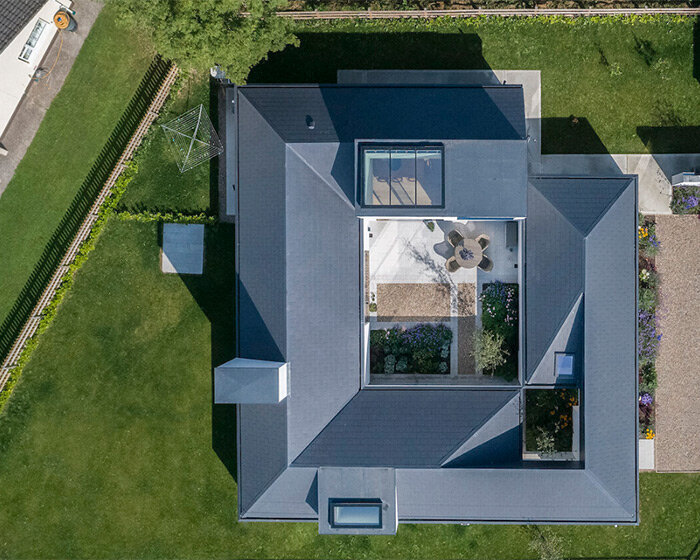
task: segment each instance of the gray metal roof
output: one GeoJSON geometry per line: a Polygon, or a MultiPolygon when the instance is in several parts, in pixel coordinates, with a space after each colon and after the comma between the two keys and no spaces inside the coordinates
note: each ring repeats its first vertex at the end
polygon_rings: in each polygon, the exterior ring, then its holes
{"type": "Polygon", "coordinates": [[[516,395],[518,391],[492,390],[426,389],[412,388],[403,390],[372,389],[360,391],[333,419],[292,464],[296,466],[349,466],[440,467],[444,460],[472,435],[495,413],[516,395]]]}
{"type": "Polygon", "coordinates": [[[584,380],[585,452],[586,467],[632,517],[636,515],[638,505],[637,500],[637,363],[636,343],[637,339],[637,256],[636,252],[637,218],[637,179],[628,179],[628,185],[586,238],[586,247],[584,380]]]}
{"type": "MultiPolygon", "coordinates": [[[[396,468],[399,520],[478,521],[637,522],[636,510],[636,207],[636,184],[633,178],[601,179],[534,178],[526,187],[526,146],[511,101],[512,91],[458,92],[458,88],[377,88],[322,86],[246,86],[237,90],[238,205],[237,228],[238,354],[242,357],[290,363],[289,397],[279,405],[239,405],[239,508],[244,519],[318,519],[317,466],[387,466],[396,468]],[[583,385],[584,469],[518,468],[521,436],[518,389],[360,389],[360,230],[355,192],[355,139],[380,137],[442,140],[445,146],[446,205],[434,215],[527,216],[525,249],[525,366],[530,382],[553,383],[547,364],[557,349],[566,348],[580,355],[578,376],[583,385]],[[488,133],[486,124],[473,115],[448,126],[446,114],[454,108],[436,100],[457,104],[474,99],[504,109],[489,134],[502,139],[473,141],[488,133]],[[406,118],[398,124],[384,114],[380,136],[374,104],[386,110],[393,90],[406,118]],[[433,120],[413,115],[415,100],[432,101],[433,120]],[[314,130],[306,128],[305,116],[313,110],[314,130]],[[408,122],[418,127],[409,137],[408,122]]],[[[479,113],[457,105],[457,113],[479,113]]]]}
{"type": "MultiPolygon", "coordinates": [[[[425,215],[425,209],[411,208],[394,209],[380,208],[362,208],[356,203],[355,142],[364,140],[399,141],[440,141],[445,147],[445,187],[444,207],[431,209],[434,216],[486,217],[523,217],[526,210],[527,174],[527,143],[525,138],[524,100],[521,86],[394,86],[390,87],[348,86],[253,86],[239,88],[242,109],[254,108],[279,137],[329,186],[343,195],[356,206],[356,215],[425,215]],[[307,117],[313,118],[314,129],[307,127],[307,117]]],[[[294,177],[288,176],[287,181],[299,182],[294,177]]]]}
{"type": "Polygon", "coordinates": [[[448,468],[489,467],[499,467],[516,466],[522,463],[520,451],[520,441],[522,437],[520,415],[520,395],[517,391],[504,406],[490,416],[478,430],[456,449],[443,461],[442,466],[448,468]]]}
{"type": "MultiPolygon", "coordinates": [[[[621,506],[587,470],[565,469],[491,469],[466,468],[462,469],[398,469],[397,474],[399,520],[405,522],[418,521],[451,522],[466,521],[592,523],[614,523],[635,522],[636,517],[621,506]]],[[[622,476],[635,480],[637,475],[626,470],[622,476]]]]}
{"type": "Polygon", "coordinates": [[[32,19],[47,2],[47,0],[5,0],[0,3],[0,51],[1,53],[17,35],[32,19]]]}
{"type": "Polygon", "coordinates": [[[551,363],[553,368],[554,360],[551,345],[582,293],[584,284],[584,237],[556,208],[538,188],[540,180],[532,178],[528,190],[528,205],[525,226],[525,257],[526,355],[526,373],[529,380],[543,359],[551,363]]]}
{"type": "Polygon", "coordinates": [[[267,121],[284,142],[291,143],[352,142],[358,139],[423,140],[474,139],[494,139],[511,140],[526,139],[522,86],[414,86],[308,85],[262,86],[248,85],[239,90],[267,121]],[[307,125],[307,115],[312,118],[315,126],[311,130],[307,125]]]}

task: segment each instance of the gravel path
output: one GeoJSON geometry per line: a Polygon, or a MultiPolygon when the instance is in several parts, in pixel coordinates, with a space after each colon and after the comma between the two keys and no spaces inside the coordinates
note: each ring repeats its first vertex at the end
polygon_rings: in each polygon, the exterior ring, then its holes
{"type": "Polygon", "coordinates": [[[661,278],[661,311],[660,328],[663,335],[656,363],[658,379],[656,418],[656,470],[662,472],[700,472],[700,220],[695,216],[657,216],[657,235],[661,243],[661,249],[656,259],[657,269],[661,278]]]}

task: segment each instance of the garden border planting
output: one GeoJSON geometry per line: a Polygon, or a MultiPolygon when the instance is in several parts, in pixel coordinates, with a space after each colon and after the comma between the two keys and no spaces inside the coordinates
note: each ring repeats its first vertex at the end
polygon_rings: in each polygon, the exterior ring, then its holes
{"type": "Polygon", "coordinates": [[[659,247],[659,242],[655,230],[655,220],[653,216],[643,216],[639,214],[638,236],[639,258],[638,320],[639,408],[639,424],[640,436],[650,439],[655,438],[655,394],[657,383],[655,361],[659,343],[662,337],[658,322],[658,285],[659,281],[654,259],[659,247]]]}
{"type": "Polygon", "coordinates": [[[550,388],[525,388],[525,452],[536,452],[545,457],[558,453],[567,453],[573,450],[574,417],[573,410],[579,403],[578,388],[554,387],[550,388]]]}
{"type": "Polygon", "coordinates": [[[297,20],[361,19],[381,19],[414,18],[430,19],[447,17],[451,18],[482,17],[494,16],[501,17],[539,17],[546,16],[563,18],[586,17],[621,16],[672,15],[682,15],[687,16],[700,15],[700,8],[684,7],[670,8],[592,8],[570,9],[546,8],[525,9],[515,8],[492,9],[486,8],[449,9],[363,10],[352,10],[278,11],[277,16],[297,20]]]}

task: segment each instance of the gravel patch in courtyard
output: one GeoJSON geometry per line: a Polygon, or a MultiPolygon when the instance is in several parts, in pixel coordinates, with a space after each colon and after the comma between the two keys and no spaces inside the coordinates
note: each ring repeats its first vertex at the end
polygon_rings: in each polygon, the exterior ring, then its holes
{"type": "Polygon", "coordinates": [[[442,283],[386,283],[377,285],[377,320],[383,322],[423,322],[446,321],[450,319],[450,285],[442,283]]]}
{"type": "Polygon", "coordinates": [[[658,381],[656,411],[656,470],[664,472],[700,472],[700,258],[700,220],[695,216],[659,216],[656,231],[662,247],[655,261],[661,280],[660,330],[663,334],[656,362],[658,381]]]}

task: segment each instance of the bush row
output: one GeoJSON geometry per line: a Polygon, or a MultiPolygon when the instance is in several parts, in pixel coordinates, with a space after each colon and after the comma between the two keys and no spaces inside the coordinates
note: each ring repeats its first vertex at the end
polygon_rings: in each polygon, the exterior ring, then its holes
{"type": "Polygon", "coordinates": [[[327,32],[332,28],[339,30],[355,27],[375,28],[384,32],[417,30],[424,31],[448,32],[458,30],[477,30],[483,26],[500,27],[505,31],[517,28],[539,26],[543,24],[576,27],[592,27],[625,25],[632,26],[643,24],[655,24],[670,26],[682,23],[692,24],[694,20],[693,16],[665,14],[641,14],[637,15],[616,15],[569,17],[560,15],[524,16],[510,16],[482,15],[473,17],[457,18],[448,16],[432,18],[412,18],[378,19],[372,20],[355,18],[355,19],[301,21],[295,23],[294,32],[303,32],[314,29],[327,32]]]}
{"type": "Polygon", "coordinates": [[[165,222],[189,224],[199,224],[212,225],[217,222],[217,218],[204,212],[193,214],[187,214],[179,212],[144,211],[138,212],[134,212],[127,210],[121,210],[116,213],[116,217],[122,221],[153,222],[165,222]]]}

